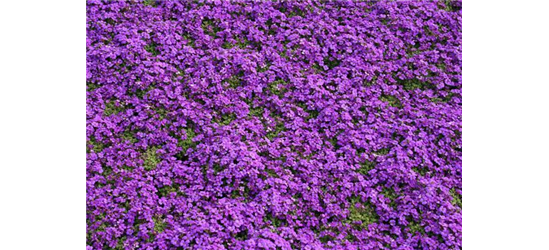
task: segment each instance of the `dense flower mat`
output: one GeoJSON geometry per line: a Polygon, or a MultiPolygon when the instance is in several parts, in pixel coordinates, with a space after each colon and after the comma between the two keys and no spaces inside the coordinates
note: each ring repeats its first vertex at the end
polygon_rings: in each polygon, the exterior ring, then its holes
{"type": "Polygon", "coordinates": [[[409,1],[354,2],[350,1],[216,1],[87,1],[87,249],[461,249],[461,2],[409,1]]]}

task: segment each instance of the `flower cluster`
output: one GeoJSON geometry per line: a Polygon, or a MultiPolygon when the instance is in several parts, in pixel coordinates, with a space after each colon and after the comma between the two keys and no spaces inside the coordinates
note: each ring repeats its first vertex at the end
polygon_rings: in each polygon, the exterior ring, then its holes
{"type": "Polygon", "coordinates": [[[87,130],[87,246],[92,249],[461,249],[461,109],[461,1],[254,1],[233,0],[197,1],[87,1],[87,130]]]}

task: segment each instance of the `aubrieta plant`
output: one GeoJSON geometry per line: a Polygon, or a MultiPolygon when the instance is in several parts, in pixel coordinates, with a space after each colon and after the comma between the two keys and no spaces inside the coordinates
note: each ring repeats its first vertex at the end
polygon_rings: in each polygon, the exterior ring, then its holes
{"type": "Polygon", "coordinates": [[[87,249],[455,249],[461,249],[462,157],[461,1],[266,1],[218,0],[212,1],[87,1],[87,249]]]}

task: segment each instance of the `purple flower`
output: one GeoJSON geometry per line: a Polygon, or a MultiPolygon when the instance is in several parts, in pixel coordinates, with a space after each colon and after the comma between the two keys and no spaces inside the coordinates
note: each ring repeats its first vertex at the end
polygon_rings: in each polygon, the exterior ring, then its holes
{"type": "Polygon", "coordinates": [[[87,128],[87,249],[459,249],[461,244],[461,2],[434,1],[380,2],[328,1],[324,2],[268,1],[87,1],[87,128]]]}

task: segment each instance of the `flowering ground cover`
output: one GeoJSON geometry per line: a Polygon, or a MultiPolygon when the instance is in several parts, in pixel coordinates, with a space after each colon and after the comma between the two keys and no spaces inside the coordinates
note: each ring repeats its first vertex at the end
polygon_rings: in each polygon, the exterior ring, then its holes
{"type": "Polygon", "coordinates": [[[87,249],[461,249],[461,109],[461,2],[457,1],[188,1],[87,1],[87,249]]]}

